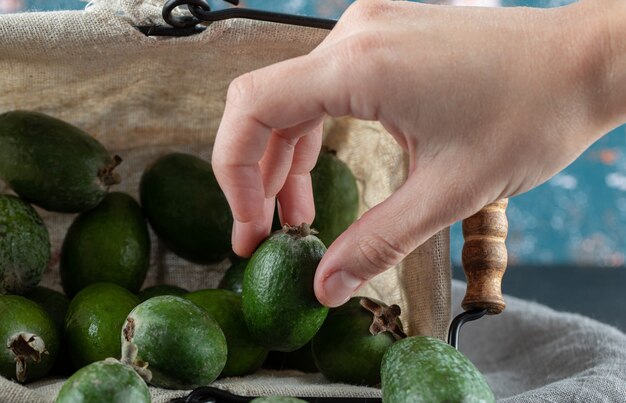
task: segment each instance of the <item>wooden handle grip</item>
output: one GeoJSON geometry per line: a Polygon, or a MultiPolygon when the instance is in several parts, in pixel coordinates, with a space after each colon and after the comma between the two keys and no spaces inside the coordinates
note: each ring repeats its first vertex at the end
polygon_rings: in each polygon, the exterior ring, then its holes
{"type": "Polygon", "coordinates": [[[462,302],[463,310],[480,309],[487,309],[488,314],[499,314],[505,309],[505,303],[502,296],[501,283],[507,264],[507,251],[505,243],[508,229],[508,222],[505,214],[509,199],[504,199],[488,205],[474,215],[464,220],[462,224],[464,243],[462,254],[462,262],[467,281],[467,287],[465,296],[462,302]]]}

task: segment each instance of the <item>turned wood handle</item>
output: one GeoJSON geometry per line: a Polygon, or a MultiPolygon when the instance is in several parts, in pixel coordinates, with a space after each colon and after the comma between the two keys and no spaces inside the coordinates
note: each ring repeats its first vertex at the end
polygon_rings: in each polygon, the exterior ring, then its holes
{"type": "Polygon", "coordinates": [[[488,205],[474,215],[464,220],[462,226],[464,241],[462,252],[462,262],[467,281],[467,287],[465,296],[462,302],[463,310],[480,309],[487,309],[487,314],[499,314],[505,309],[505,303],[502,295],[501,286],[502,279],[507,265],[507,251],[505,243],[508,229],[508,222],[505,214],[509,199],[504,199],[488,205]]]}

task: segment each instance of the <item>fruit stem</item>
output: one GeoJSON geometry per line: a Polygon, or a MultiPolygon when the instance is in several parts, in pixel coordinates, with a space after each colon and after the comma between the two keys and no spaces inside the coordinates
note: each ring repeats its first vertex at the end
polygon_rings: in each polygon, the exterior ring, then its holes
{"type": "Polygon", "coordinates": [[[29,359],[38,364],[41,360],[41,354],[49,354],[45,347],[45,341],[37,335],[30,333],[21,332],[14,335],[7,341],[7,348],[15,355],[16,369],[16,378],[18,382],[25,382],[27,373],[27,363],[29,359]]]}
{"type": "Polygon", "coordinates": [[[395,304],[390,306],[386,306],[371,299],[364,297],[360,298],[360,305],[373,314],[373,320],[369,329],[370,333],[374,336],[386,331],[391,333],[396,340],[406,338],[407,336],[403,331],[399,323],[398,319],[401,313],[401,310],[399,306],[395,304]]]}
{"type": "Polygon", "coordinates": [[[122,352],[120,360],[123,363],[132,367],[137,373],[147,384],[152,380],[152,374],[148,367],[149,363],[138,359],[138,348],[136,344],[131,341],[134,335],[135,323],[133,318],[127,318],[127,323],[122,330],[124,338],[122,344],[122,352]]]}
{"type": "Polygon", "coordinates": [[[312,228],[311,228],[309,224],[303,222],[300,226],[292,226],[288,224],[284,224],[282,230],[286,234],[292,235],[297,238],[302,238],[310,235],[314,235],[318,234],[318,231],[312,228]]]}
{"type": "Polygon", "coordinates": [[[119,174],[113,172],[116,167],[122,162],[122,157],[115,155],[112,162],[99,170],[98,176],[101,181],[107,188],[113,185],[119,184],[121,182],[121,178],[119,174]]]}

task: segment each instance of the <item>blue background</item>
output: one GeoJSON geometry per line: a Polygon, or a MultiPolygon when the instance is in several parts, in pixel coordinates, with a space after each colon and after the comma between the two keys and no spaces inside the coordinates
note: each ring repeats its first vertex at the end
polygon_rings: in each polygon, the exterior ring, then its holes
{"type": "MultiPolygon", "coordinates": [[[[508,211],[510,224],[509,237],[507,241],[510,263],[516,265],[546,265],[624,266],[626,246],[626,185],[625,132],[623,127],[615,130],[596,143],[574,163],[545,184],[527,193],[511,199],[508,211]]],[[[338,18],[352,0],[248,0],[241,3],[246,7],[334,18],[338,18]]],[[[81,9],[86,3],[76,0],[0,0],[0,11],[8,12],[9,2],[14,4],[13,11],[36,10],[81,9]]],[[[567,4],[568,0],[503,0],[503,6],[521,6],[552,7],[567,4]]],[[[458,224],[453,227],[451,244],[453,261],[458,264],[463,241],[458,224]]],[[[218,8],[223,2],[212,1],[218,8]]]]}

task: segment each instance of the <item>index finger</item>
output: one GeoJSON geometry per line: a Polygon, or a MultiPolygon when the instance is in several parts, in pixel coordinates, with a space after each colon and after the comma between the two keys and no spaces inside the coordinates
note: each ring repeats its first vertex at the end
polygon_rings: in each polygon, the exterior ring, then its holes
{"type": "Polygon", "coordinates": [[[242,256],[249,256],[260,242],[269,234],[271,220],[266,215],[266,193],[259,163],[265,152],[272,129],[283,130],[291,136],[298,137],[307,132],[287,129],[321,118],[328,112],[347,114],[339,108],[329,107],[329,101],[334,105],[348,105],[342,95],[346,93],[338,85],[334,65],[324,60],[323,52],[288,60],[244,75],[234,80],[229,88],[224,112],[214,145],[212,163],[217,180],[225,194],[232,211],[234,220],[232,240],[234,252],[242,256]]]}

